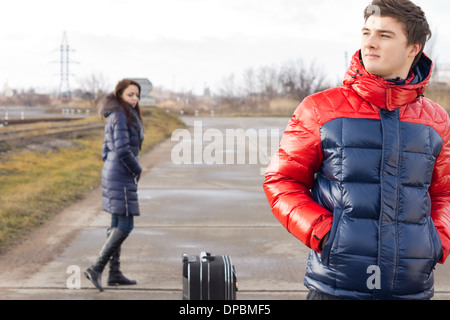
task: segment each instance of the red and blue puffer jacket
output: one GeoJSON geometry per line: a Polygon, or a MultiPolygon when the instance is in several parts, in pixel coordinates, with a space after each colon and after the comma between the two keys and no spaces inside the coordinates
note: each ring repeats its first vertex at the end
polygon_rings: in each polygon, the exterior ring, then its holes
{"type": "Polygon", "coordinates": [[[443,263],[450,252],[450,126],[448,114],[444,109],[423,96],[431,75],[432,61],[424,55],[405,84],[396,84],[368,73],[363,66],[358,51],[354,56],[342,86],[307,97],[297,109],[287,127],[278,151],[267,168],[264,189],[275,217],[296,237],[311,248],[304,282],[307,287],[318,292],[346,299],[430,299],[434,290],[433,270],[437,262],[443,263]],[[321,251],[320,242],[328,232],[330,236],[321,251]]]}

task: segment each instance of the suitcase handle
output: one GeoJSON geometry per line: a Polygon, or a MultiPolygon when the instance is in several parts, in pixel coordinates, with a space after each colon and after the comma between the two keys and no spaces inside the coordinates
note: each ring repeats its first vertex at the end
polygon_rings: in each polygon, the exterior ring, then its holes
{"type": "Polygon", "coordinates": [[[212,254],[208,252],[201,252],[200,255],[200,259],[203,260],[208,261],[212,261],[216,258],[215,257],[210,255],[212,254]]]}
{"type": "MultiPolygon", "coordinates": [[[[199,256],[199,259],[205,261],[213,261],[215,260],[215,256],[212,256],[210,253],[206,252],[201,252],[199,256]]],[[[196,261],[196,260],[195,256],[190,256],[186,253],[183,253],[183,254],[182,258],[183,262],[191,262],[196,261]]]]}

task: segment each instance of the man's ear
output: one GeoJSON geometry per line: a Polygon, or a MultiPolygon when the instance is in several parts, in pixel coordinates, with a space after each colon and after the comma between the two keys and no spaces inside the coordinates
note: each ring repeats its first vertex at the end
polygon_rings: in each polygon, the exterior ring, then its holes
{"type": "Polygon", "coordinates": [[[422,48],[422,45],[419,43],[415,44],[414,44],[411,49],[409,55],[410,57],[414,58],[418,55],[422,48]]]}

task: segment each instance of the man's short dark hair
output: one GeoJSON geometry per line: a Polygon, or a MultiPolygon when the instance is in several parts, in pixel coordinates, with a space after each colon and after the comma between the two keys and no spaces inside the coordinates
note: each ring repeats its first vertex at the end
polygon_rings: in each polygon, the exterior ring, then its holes
{"type": "Polygon", "coordinates": [[[432,34],[424,12],[421,8],[409,0],[373,0],[371,4],[364,10],[364,17],[366,21],[371,16],[375,14],[391,17],[403,24],[405,33],[408,41],[408,45],[415,44],[421,44],[422,48],[418,55],[416,57],[412,65],[413,66],[418,62],[422,55],[426,42],[430,39],[432,34]]]}

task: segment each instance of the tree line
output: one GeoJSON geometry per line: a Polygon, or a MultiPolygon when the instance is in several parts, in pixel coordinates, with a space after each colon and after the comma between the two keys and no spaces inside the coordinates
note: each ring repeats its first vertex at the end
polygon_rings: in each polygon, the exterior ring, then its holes
{"type": "MultiPolygon", "coordinates": [[[[58,93],[55,91],[51,93],[38,93],[33,87],[28,89],[9,89],[0,94],[0,106],[50,106],[53,104],[61,104],[61,98],[58,93]]],[[[92,74],[90,75],[78,80],[78,87],[71,91],[70,98],[78,101],[82,101],[86,102],[86,107],[95,108],[99,102],[109,91],[109,85],[107,79],[101,74],[92,74]]]]}
{"type": "Polygon", "coordinates": [[[278,99],[288,99],[300,101],[309,95],[328,88],[329,86],[326,82],[326,77],[323,71],[315,63],[307,64],[302,59],[294,61],[290,61],[278,66],[264,66],[257,69],[253,68],[249,68],[244,71],[240,80],[233,73],[223,79],[218,88],[217,97],[221,106],[227,108],[231,111],[250,112],[265,112],[269,110],[271,101],[278,99]]]}

